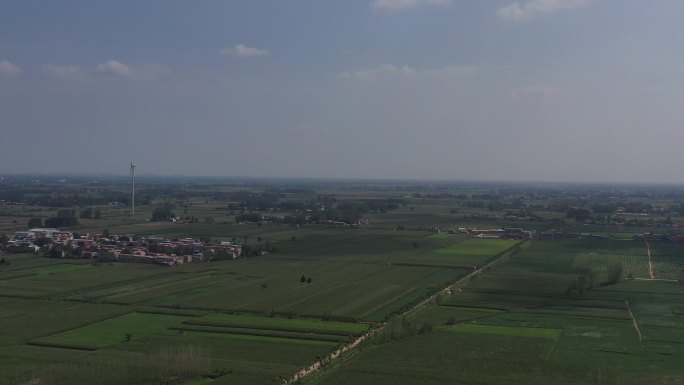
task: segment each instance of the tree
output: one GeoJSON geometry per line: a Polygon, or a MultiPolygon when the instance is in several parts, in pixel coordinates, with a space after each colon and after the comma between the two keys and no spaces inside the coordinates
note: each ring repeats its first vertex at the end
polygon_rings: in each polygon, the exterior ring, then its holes
{"type": "Polygon", "coordinates": [[[28,227],[31,228],[38,228],[43,227],[43,219],[41,218],[33,217],[35,218],[31,218],[28,222],[28,227]]]}
{"type": "Polygon", "coordinates": [[[623,272],[623,268],[622,264],[619,264],[615,263],[617,264],[612,264],[608,266],[607,273],[607,279],[606,283],[610,285],[610,284],[614,284],[620,282],[622,278],[623,272]]]}
{"type": "Polygon", "coordinates": [[[172,206],[168,205],[163,205],[165,206],[158,207],[154,209],[151,220],[154,221],[158,222],[163,221],[167,221],[171,218],[175,218],[175,214],[170,210],[172,210],[172,206]]]}
{"type": "Polygon", "coordinates": [[[51,243],[52,243],[52,239],[44,237],[43,237],[36,239],[35,242],[34,242],[36,246],[42,247],[51,243]]]}
{"type": "Polygon", "coordinates": [[[92,219],[94,215],[93,212],[92,208],[87,208],[80,211],[79,216],[82,219],[92,219]]]}
{"type": "Polygon", "coordinates": [[[579,292],[580,295],[583,295],[585,289],[587,278],[583,275],[577,277],[577,288],[579,292]]]}
{"type": "Polygon", "coordinates": [[[69,227],[74,226],[78,224],[78,220],[76,217],[76,211],[72,209],[61,209],[57,211],[56,216],[45,219],[45,226],[58,228],[61,227],[69,227]]]}
{"type": "Polygon", "coordinates": [[[589,219],[590,219],[590,214],[591,214],[589,210],[584,208],[580,208],[570,207],[566,213],[566,218],[570,218],[573,219],[578,222],[583,222],[589,219]]]}
{"type": "Polygon", "coordinates": [[[56,244],[52,246],[47,254],[48,257],[53,258],[63,258],[65,255],[64,251],[65,248],[61,245],[56,244]]]}

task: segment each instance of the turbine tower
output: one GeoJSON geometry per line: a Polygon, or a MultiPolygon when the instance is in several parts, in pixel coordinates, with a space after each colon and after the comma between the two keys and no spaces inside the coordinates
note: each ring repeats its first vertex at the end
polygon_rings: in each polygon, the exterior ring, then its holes
{"type": "Polygon", "coordinates": [[[131,162],[130,167],[130,171],[129,173],[131,178],[132,188],[131,210],[132,218],[134,222],[135,218],[135,167],[136,167],[132,161],[131,162]]]}

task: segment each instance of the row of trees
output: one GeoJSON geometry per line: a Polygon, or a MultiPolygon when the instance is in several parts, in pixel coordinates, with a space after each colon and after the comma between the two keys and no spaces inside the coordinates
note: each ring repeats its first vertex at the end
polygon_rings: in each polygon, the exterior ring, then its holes
{"type": "Polygon", "coordinates": [[[78,224],[78,220],[76,214],[76,210],[72,209],[61,209],[57,211],[56,215],[52,217],[46,218],[44,222],[47,227],[59,228],[62,227],[69,227],[74,226],[78,224]]]}
{"type": "MultiPolygon", "coordinates": [[[[592,270],[587,274],[578,276],[569,282],[565,292],[566,295],[576,294],[583,295],[585,291],[594,288],[596,276],[592,270]]],[[[623,264],[615,263],[607,266],[606,277],[605,275],[606,280],[599,283],[599,286],[606,286],[618,283],[623,279],[623,264]]]]}
{"type": "Polygon", "coordinates": [[[322,220],[328,220],[341,221],[347,223],[353,223],[368,213],[384,213],[388,211],[395,210],[405,203],[397,200],[389,199],[385,200],[374,200],[346,201],[337,203],[333,200],[317,205],[307,206],[305,205],[301,207],[313,207],[309,209],[295,210],[300,212],[291,215],[281,216],[265,216],[257,212],[247,212],[239,214],[234,218],[237,223],[246,222],[259,222],[264,218],[272,222],[292,224],[317,223],[322,220]]]}
{"type": "Polygon", "coordinates": [[[166,204],[165,205],[158,207],[154,209],[152,215],[151,220],[157,222],[163,221],[167,221],[171,218],[175,218],[176,217],[172,210],[174,209],[174,205],[166,204]]]}
{"type": "Polygon", "coordinates": [[[28,228],[47,227],[55,228],[76,226],[78,223],[78,219],[99,219],[103,216],[100,210],[91,208],[86,208],[79,211],[77,217],[77,211],[74,209],[59,209],[54,216],[43,219],[44,218],[34,217],[28,220],[28,228]]]}

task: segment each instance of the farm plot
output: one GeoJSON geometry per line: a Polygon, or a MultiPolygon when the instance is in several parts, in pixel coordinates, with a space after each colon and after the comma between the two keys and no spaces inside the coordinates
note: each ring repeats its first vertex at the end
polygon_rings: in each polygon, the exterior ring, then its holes
{"type": "Polygon", "coordinates": [[[512,293],[508,293],[504,291],[496,292],[491,292],[471,290],[469,285],[461,291],[444,299],[440,304],[443,306],[455,306],[502,310],[509,310],[540,307],[549,302],[548,298],[535,295],[529,295],[512,293]]]}
{"type": "Polygon", "coordinates": [[[352,229],[318,229],[298,233],[295,241],[287,241],[275,243],[278,250],[276,258],[294,258],[298,260],[334,260],[376,262],[385,262],[422,252],[424,250],[429,250],[435,245],[443,245],[442,241],[425,238],[425,233],[409,231],[398,232],[382,230],[368,230],[360,232],[352,229]],[[417,250],[413,245],[417,242],[421,247],[417,250]]]}
{"type": "Polygon", "coordinates": [[[522,327],[500,326],[487,325],[465,324],[457,325],[449,329],[451,332],[466,333],[475,333],[499,335],[516,337],[539,338],[543,338],[550,339],[555,341],[560,337],[561,331],[560,329],[541,328],[533,327],[522,327]]]}
{"type": "Polygon", "coordinates": [[[653,266],[654,274],[657,278],[668,279],[681,279],[684,267],[684,245],[671,243],[651,243],[649,244],[653,261],[653,266]]]}
{"type": "Polygon", "coordinates": [[[226,279],[222,274],[209,273],[183,274],[173,272],[146,277],[141,279],[100,288],[96,290],[90,290],[85,294],[77,294],[69,298],[76,298],[85,297],[89,299],[102,299],[108,302],[112,303],[135,304],[143,301],[181,291],[184,291],[222,281],[226,279]]]}
{"type": "MultiPolygon", "coordinates": [[[[318,320],[211,313],[200,317],[133,312],[32,340],[19,350],[26,354],[12,359],[13,366],[33,376],[58,384],[81,384],[97,382],[96,376],[106,376],[106,383],[128,382],[127,378],[186,378],[193,381],[212,376],[218,384],[225,383],[257,384],[270,383],[272,379],[289,375],[317,356],[323,356],[340,343],[366,330],[368,325],[318,320]],[[53,360],[52,352],[63,350],[62,360],[53,360]],[[47,362],[39,357],[46,355],[47,362]],[[50,360],[56,363],[45,366],[50,360]],[[74,378],[77,372],[82,377],[74,378]]],[[[0,364],[0,374],[9,369],[0,364]]],[[[0,358],[4,351],[0,345],[0,358]]]]}
{"type": "Polygon", "coordinates": [[[503,310],[472,307],[458,306],[447,306],[439,305],[430,307],[411,316],[410,321],[416,324],[445,325],[469,321],[476,320],[496,315],[505,311],[503,310]]]}
{"type": "Polygon", "coordinates": [[[184,321],[182,325],[172,327],[173,330],[234,334],[254,336],[263,336],[318,341],[341,342],[349,342],[352,336],[360,334],[367,329],[367,325],[309,319],[292,319],[277,317],[262,317],[243,315],[212,314],[200,318],[184,321]]]}
{"type": "Polygon", "coordinates": [[[33,377],[22,373],[35,373],[36,368],[47,366],[52,362],[68,360],[72,359],[76,356],[83,353],[82,351],[61,349],[57,348],[23,345],[15,345],[11,346],[0,346],[0,383],[5,384],[22,384],[33,377]]]}
{"type": "Polygon", "coordinates": [[[358,335],[368,330],[369,325],[365,324],[333,321],[327,321],[316,319],[272,317],[266,317],[247,315],[212,313],[197,319],[184,322],[190,324],[201,324],[200,322],[221,326],[248,327],[272,330],[295,331],[306,332],[317,332],[353,336],[358,335]]]}
{"type": "Polygon", "coordinates": [[[427,259],[434,263],[452,264],[462,266],[468,266],[481,265],[514,245],[518,242],[513,240],[493,239],[480,239],[470,238],[449,246],[437,249],[430,253],[427,259]]]}
{"type": "Polygon", "coordinates": [[[554,340],[547,338],[529,338],[516,336],[476,333],[463,333],[448,331],[438,331],[407,338],[380,345],[370,345],[351,359],[310,379],[306,380],[304,384],[344,384],[367,383],[369,378],[373,378],[373,384],[445,384],[450,383],[477,384],[546,384],[555,380],[558,375],[553,373],[558,368],[548,363],[546,357],[553,346],[554,340]]]}
{"type": "Polygon", "coordinates": [[[154,306],[176,306],[193,308],[260,312],[293,313],[303,315],[332,316],[381,320],[388,314],[420,298],[465,274],[465,270],[428,267],[398,266],[379,264],[317,262],[288,260],[272,260],[264,263],[248,265],[235,269],[235,275],[226,275],[222,281],[174,293],[139,303],[154,306]]]}
{"type": "Polygon", "coordinates": [[[628,279],[614,285],[597,288],[591,291],[592,297],[611,300],[628,299],[631,301],[639,301],[652,302],[657,301],[669,303],[680,303],[684,302],[684,287],[675,281],[647,280],[630,280],[628,279]]]}
{"type": "Polygon", "coordinates": [[[532,246],[517,254],[502,266],[511,269],[519,269],[525,271],[536,271],[548,273],[575,274],[586,274],[592,268],[590,256],[610,255],[619,256],[630,256],[641,257],[644,263],[647,263],[647,255],[643,242],[583,239],[563,239],[559,240],[544,240],[535,242],[532,246]],[[584,263],[580,266],[575,264],[578,259],[584,263]]]}
{"type": "Polygon", "coordinates": [[[644,255],[623,255],[604,253],[591,252],[585,253],[578,253],[576,256],[572,266],[576,268],[588,269],[596,273],[597,275],[605,277],[610,267],[617,265],[622,266],[624,275],[642,278],[649,278],[648,263],[648,258],[644,250],[644,255]]]}
{"type": "Polygon", "coordinates": [[[339,344],[335,342],[238,334],[195,331],[184,331],[166,335],[152,335],[145,339],[115,346],[119,352],[152,355],[162,350],[171,351],[194,347],[207,357],[211,357],[213,367],[221,368],[223,375],[212,383],[219,384],[268,384],[279,378],[287,377],[317,357],[321,357],[328,353],[339,344]]]}
{"type": "Polygon", "coordinates": [[[80,327],[84,325],[120,315],[131,311],[127,308],[113,305],[100,305],[59,302],[24,300],[18,299],[4,299],[1,304],[2,308],[0,312],[0,328],[4,331],[0,335],[0,346],[18,344],[22,344],[32,339],[80,327]]]}
{"type": "Polygon", "coordinates": [[[144,338],[148,335],[153,334],[166,333],[171,326],[180,325],[187,317],[142,313],[130,313],[62,333],[31,341],[32,344],[47,346],[71,348],[87,350],[94,350],[103,348],[132,340],[144,338]]]}
{"type": "Polygon", "coordinates": [[[39,266],[55,264],[60,262],[53,259],[47,258],[30,253],[26,253],[24,254],[3,254],[3,258],[9,263],[7,264],[0,265],[0,280],[6,274],[11,271],[24,269],[39,266]]]}
{"type": "Polygon", "coordinates": [[[7,296],[15,296],[21,298],[56,298],[81,294],[102,287],[145,278],[157,274],[169,273],[158,266],[123,264],[101,264],[97,265],[85,264],[58,264],[47,266],[41,266],[20,270],[23,276],[5,280],[0,279],[0,291],[7,296]]]}
{"type": "Polygon", "coordinates": [[[666,382],[668,378],[681,378],[684,374],[677,361],[684,352],[684,345],[671,342],[681,339],[680,331],[684,318],[683,288],[676,282],[645,280],[629,280],[601,287],[596,286],[580,291],[567,291],[568,284],[591,271],[600,271],[602,264],[598,263],[595,256],[607,256],[606,260],[628,257],[646,259],[642,243],[627,241],[562,240],[554,246],[554,241],[539,241],[520,251],[510,259],[475,278],[460,291],[412,315],[410,320],[413,324],[430,323],[437,326],[432,333],[414,336],[365,349],[352,358],[307,381],[313,384],[349,383],[372,377],[375,383],[428,384],[432,383],[537,384],[555,383],[566,384],[592,383],[599,376],[610,383],[634,384],[666,382]],[[642,345],[625,305],[625,298],[629,299],[645,337],[642,345]],[[582,266],[572,265],[575,261],[588,256],[595,257],[582,266]],[[442,325],[457,324],[445,330],[442,325]],[[451,373],[450,366],[460,369],[451,373]]]}
{"type": "Polygon", "coordinates": [[[469,285],[466,290],[496,293],[503,292],[513,294],[524,294],[537,295],[541,294],[550,295],[565,295],[569,283],[576,279],[577,275],[551,273],[511,271],[500,269],[477,278],[469,285]]]}

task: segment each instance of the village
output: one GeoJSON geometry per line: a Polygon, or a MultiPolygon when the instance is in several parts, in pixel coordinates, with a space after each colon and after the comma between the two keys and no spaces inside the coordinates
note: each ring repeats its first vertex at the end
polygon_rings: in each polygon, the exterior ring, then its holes
{"type": "MultiPolygon", "coordinates": [[[[242,256],[243,246],[236,242],[213,242],[191,238],[151,236],[120,235],[112,234],[106,231],[101,234],[75,233],[51,228],[35,228],[30,230],[16,232],[7,244],[7,252],[27,252],[42,253],[46,256],[54,258],[80,258],[108,262],[120,262],[154,264],[170,266],[186,263],[207,262],[217,260],[236,259],[242,256]]],[[[259,251],[262,255],[268,251],[259,251]]]]}
{"type": "MultiPolygon", "coordinates": [[[[467,228],[463,227],[456,229],[448,229],[448,234],[465,234],[472,237],[494,239],[516,239],[520,240],[525,239],[532,239],[536,234],[536,230],[532,230],[520,228],[501,228],[491,229],[467,228]]],[[[436,231],[440,231],[438,227],[436,231]]]]}

